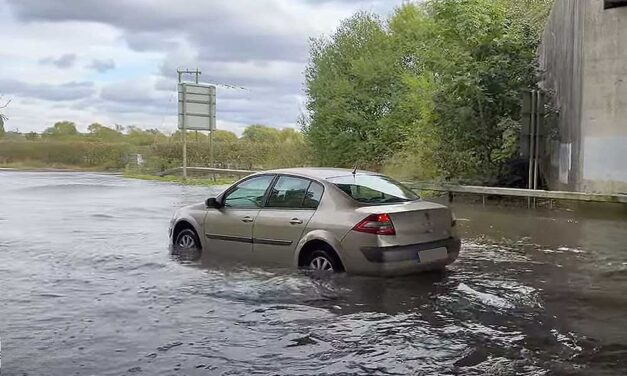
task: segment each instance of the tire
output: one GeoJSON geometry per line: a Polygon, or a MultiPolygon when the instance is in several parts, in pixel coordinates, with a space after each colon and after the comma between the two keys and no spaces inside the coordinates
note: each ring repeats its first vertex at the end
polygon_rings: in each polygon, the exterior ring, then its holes
{"type": "Polygon", "coordinates": [[[318,272],[342,272],[343,268],[341,262],[337,256],[334,252],[327,249],[318,248],[309,254],[306,259],[303,267],[306,269],[318,272]]]}
{"type": "Polygon", "coordinates": [[[176,236],[173,246],[172,254],[180,258],[187,260],[195,260],[199,258],[201,254],[201,244],[198,237],[196,233],[193,229],[185,228],[179,232],[176,236]]]}

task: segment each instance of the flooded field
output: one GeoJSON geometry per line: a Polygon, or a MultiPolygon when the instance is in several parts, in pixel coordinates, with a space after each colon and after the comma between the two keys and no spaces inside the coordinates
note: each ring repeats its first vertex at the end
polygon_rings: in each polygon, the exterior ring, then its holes
{"type": "Polygon", "coordinates": [[[2,339],[2,375],[205,375],[209,374],[352,375],[623,375],[627,373],[627,210],[603,205],[575,211],[487,207],[463,205],[455,207],[464,241],[461,258],[444,273],[385,279],[339,275],[323,279],[292,270],[277,270],[205,260],[200,263],[181,263],[168,256],[167,224],[175,208],[206,199],[211,189],[126,179],[98,174],[0,171],[0,335],[2,339]]]}

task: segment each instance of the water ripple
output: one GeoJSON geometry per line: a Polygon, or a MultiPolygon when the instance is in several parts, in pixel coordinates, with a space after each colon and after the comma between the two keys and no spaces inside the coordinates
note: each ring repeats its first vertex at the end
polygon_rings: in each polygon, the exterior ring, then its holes
{"type": "Polygon", "coordinates": [[[568,213],[470,207],[458,207],[460,231],[465,238],[461,258],[445,272],[384,279],[339,275],[326,278],[299,272],[217,262],[206,264],[170,259],[166,245],[167,220],[178,206],[203,201],[210,192],[208,188],[125,180],[116,176],[70,173],[25,173],[1,171],[0,240],[0,329],[3,341],[3,374],[89,375],[256,374],[299,375],[615,375],[627,373],[627,310],[624,240],[627,236],[627,222],[601,215],[590,218],[568,213]]]}

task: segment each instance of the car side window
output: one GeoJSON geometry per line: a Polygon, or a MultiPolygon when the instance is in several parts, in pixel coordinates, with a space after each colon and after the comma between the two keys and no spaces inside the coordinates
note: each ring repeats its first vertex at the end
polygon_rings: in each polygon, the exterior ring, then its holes
{"type": "Polygon", "coordinates": [[[308,189],[303,202],[303,208],[317,209],[321,199],[324,190],[321,184],[314,182],[312,182],[308,189]]]}
{"type": "Polygon", "coordinates": [[[311,182],[311,180],[288,176],[281,176],[274,185],[270,193],[266,206],[276,208],[301,208],[311,182]]]}
{"type": "Polygon", "coordinates": [[[266,191],[275,176],[272,175],[264,175],[251,178],[239,184],[231,191],[226,196],[224,202],[224,206],[230,208],[260,208],[262,205],[264,196],[266,191]]]}

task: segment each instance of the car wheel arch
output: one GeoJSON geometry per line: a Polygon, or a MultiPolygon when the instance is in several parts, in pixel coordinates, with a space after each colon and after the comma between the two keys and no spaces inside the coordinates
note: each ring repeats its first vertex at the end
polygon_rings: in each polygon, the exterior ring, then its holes
{"type": "Polygon", "coordinates": [[[174,226],[172,232],[172,243],[174,243],[178,234],[185,229],[190,229],[195,232],[201,247],[204,249],[204,246],[201,235],[196,226],[190,220],[186,219],[179,219],[174,226]]]}
{"type": "Polygon", "coordinates": [[[346,264],[339,248],[339,242],[332,240],[325,236],[307,236],[300,240],[294,259],[294,263],[297,268],[302,267],[307,255],[320,247],[316,246],[321,246],[328,249],[333,252],[338,259],[344,271],[346,271],[346,264]]]}

